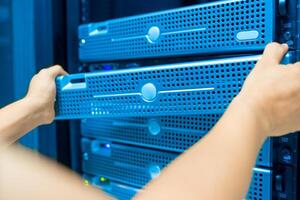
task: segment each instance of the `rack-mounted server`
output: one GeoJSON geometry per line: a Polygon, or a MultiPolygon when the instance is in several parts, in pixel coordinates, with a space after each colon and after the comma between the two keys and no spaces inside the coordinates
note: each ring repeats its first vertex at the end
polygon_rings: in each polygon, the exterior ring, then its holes
{"type": "MultiPolygon", "coordinates": [[[[82,169],[86,179],[103,190],[121,199],[130,199],[147,182],[159,174],[160,170],[186,149],[203,137],[220,117],[234,96],[239,92],[244,80],[259,58],[266,44],[272,41],[286,42],[291,48],[285,59],[285,63],[291,63],[300,59],[299,49],[300,39],[299,12],[300,4],[299,0],[227,0],[129,17],[82,25],[78,27],[79,59],[87,72],[103,65],[104,72],[96,72],[66,76],[57,79],[57,119],[81,119],[82,163],[82,169]],[[158,165],[149,164],[137,167],[138,164],[146,163],[153,158],[140,152],[152,152],[165,155],[158,165]],[[130,64],[122,66],[126,62],[130,64]]],[[[298,135],[291,135],[267,140],[258,157],[247,199],[299,199],[298,168],[298,135]]]]}

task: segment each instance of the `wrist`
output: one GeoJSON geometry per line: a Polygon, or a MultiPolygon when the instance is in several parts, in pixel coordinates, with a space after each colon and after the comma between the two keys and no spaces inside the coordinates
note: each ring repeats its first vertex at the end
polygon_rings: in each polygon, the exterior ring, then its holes
{"type": "Polygon", "coordinates": [[[257,131],[259,138],[260,136],[263,140],[268,137],[268,135],[271,131],[272,130],[272,126],[269,119],[268,118],[263,106],[260,105],[260,103],[252,99],[248,98],[242,94],[239,94],[234,98],[229,107],[242,113],[241,117],[251,120],[257,131]]]}
{"type": "Polygon", "coordinates": [[[49,123],[49,113],[46,108],[47,107],[42,101],[37,98],[34,98],[27,96],[20,101],[24,104],[25,104],[25,109],[26,107],[29,113],[29,116],[34,124],[36,124],[36,126],[49,123]]]}

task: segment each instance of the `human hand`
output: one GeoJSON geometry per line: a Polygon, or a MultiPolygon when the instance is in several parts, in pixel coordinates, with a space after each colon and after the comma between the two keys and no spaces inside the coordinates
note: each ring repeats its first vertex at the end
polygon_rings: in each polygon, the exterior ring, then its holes
{"type": "Polygon", "coordinates": [[[47,124],[51,123],[54,119],[55,115],[54,105],[55,103],[56,91],[55,78],[60,75],[65,75],[67,74],[63,69],[61,66],[57,65],[51,67],[43,69],[37,74],[32,78],[26,97],[24,99],[28,100],[35,107],[34,112],[39,116],[39,123],[42,124],[47,124]]]}
{"type": "Polygon", "coordinates": [[[246,80],[239,95],[236,98],[253,111],[262,123],[265,128],[265,136],[278,136],[299,130],[300,130],[300,62],[293,64],[284,65],[280,64],[282,59],[288,50],[288,46],[285,44],[281,45],[277,43],[271,43],[266,47],[262,57],[257,63],[255,67],[249,75],[246,80]]]}

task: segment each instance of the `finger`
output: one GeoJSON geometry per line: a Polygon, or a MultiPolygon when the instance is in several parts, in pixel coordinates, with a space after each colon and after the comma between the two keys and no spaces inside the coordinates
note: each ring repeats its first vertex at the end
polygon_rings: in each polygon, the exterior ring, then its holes
{"type": "Polygon", "coordinates": [[[68,74],[60,65],[57,65],[53,66],[47,69],[50,76],[54,77],[54,78],[60,75],[66,75],[68,74]]]}
{"type": "Polygon", "coordinates": [[[288,45],[286,44],[281,44],[273,42],[273,43],[268,44],[265,49],[263,54],[262,59],[263,63],[265,61],[269,63],[271,62],[273,64],[279,64],[286,53],[287,53],[288,49],[288,45]]]}

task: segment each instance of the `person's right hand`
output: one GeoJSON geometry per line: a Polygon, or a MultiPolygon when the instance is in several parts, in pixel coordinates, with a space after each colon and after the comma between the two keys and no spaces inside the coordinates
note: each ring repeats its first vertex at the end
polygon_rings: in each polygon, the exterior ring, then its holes
{"type": "Polygon", "coordinates": [[[34,111],[37,116],[41,116],[39,118],[39,124],[47,124],[51,123],[54,119],[55,115],[54,106],[56,94],[56,91],[55,78],[60,75],[64,75],[67,74],[63,69],[61,66],[57,65],[51,67],[43,69],[37,74],[33,77],[30,83],[30,85],[26,96],[25,99],[30,101],[33,106],[35,107],[34,111]]]}
{"type": "Polygon", "coordinates": [[[237,98],[253,110],[263,123],[265,128],[266,136],[278,136],[299,130],[300,130],[300,62],[293,64],[284,65],[280,64],[282,59],[288,50],[288,46],[285,44],[281,45],[277,43],[271,43],[266,47],[262,57],[258,62],[255,67],[247,78],[241,91],[237,98]]]}

